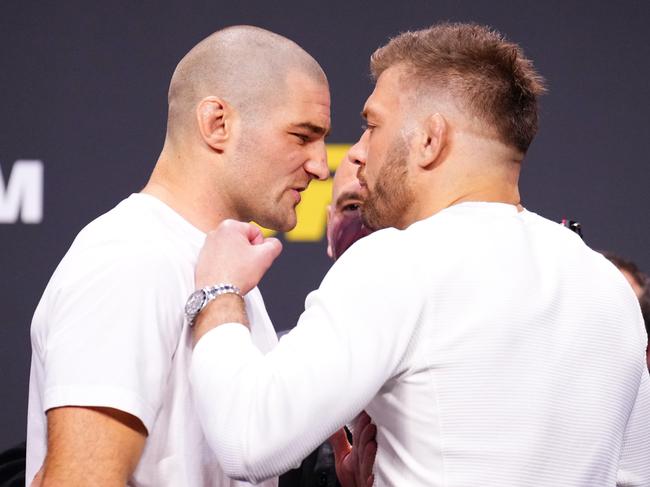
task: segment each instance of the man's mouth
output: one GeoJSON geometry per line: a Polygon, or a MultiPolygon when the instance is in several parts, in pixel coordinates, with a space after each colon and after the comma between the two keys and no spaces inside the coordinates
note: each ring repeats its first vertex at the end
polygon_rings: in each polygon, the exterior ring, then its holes
{"type": "Polygon", "coordinates": [[[290,188],[290,191],[294,197],[296,204],[300,203],[301,199],[301,194],[299,194],[307,188],[305,187],[292,187],[294,188],[290,188]]]}

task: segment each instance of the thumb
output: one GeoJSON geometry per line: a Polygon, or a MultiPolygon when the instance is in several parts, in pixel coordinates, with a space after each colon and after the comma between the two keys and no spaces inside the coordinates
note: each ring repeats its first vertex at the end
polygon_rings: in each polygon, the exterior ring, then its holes
{"type": "Polygon", "coordinates": [[[273,262],[280,254],[283,248],[281,242],[276,238],[270,237],[268,238],[264,238],[261,245],[265,246],[271,257],[273,262]]]}
{"type": "Polygon", "coordinates": [[[264,268],[264,272],[271,266],[274,260],[278,257],[282,250],[282,245],[278,239],[274,238],[266,238],[263,242],[252,247],[253,251],[256,253],[259,264],[264,268]]]}

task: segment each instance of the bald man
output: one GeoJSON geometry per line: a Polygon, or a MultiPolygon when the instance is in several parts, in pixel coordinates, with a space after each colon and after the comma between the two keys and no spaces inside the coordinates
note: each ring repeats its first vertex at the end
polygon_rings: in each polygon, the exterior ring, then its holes
{"type": "MultiPolygon", "coordinates": [[[[163,149],[146,187],[82,229],[52,277],[37,308],[31,325],[32,357],[28,413],[27,478],[28,484],[42,467],[38,480],[45,486],[154,486],[158,487],[239,486],[248,484],[227,478],[207,445],[193,406],[187,374],[191,345],[183,310],[194,287],[194,266],[206,233],[226,218],[256,222],[279,231],[289,231],[296,223],[295,207],[311,180],[328,177],[324,139],[330,128],[330,100],[327,78],[315,60],[292,41],[262,29],[238,26],[217,32],[199,43],[180,61],[170,81],[167,131],[163,149]]],[[[276,345],[276,336],[257,288],[245,295],[254,344],[262,354],[276,345]]],[[[210,301],[214,288],[189,302],[188,309],[210,301]]],[[[276,486],[276,478],[260,483],[265,487],[276,486]]]]}
{"type": "Polygon", "coordinates": [[[361,193],[362,189],[357,176],[357,167],[346,153],[334,176],[332,191],[332,200],[327,209],[327,238],[328,242],[327,253],[331,259],[336,260],[357,240],[371,233],[370,229],[364,225],[361,216],[362,197],[361,193]]]}

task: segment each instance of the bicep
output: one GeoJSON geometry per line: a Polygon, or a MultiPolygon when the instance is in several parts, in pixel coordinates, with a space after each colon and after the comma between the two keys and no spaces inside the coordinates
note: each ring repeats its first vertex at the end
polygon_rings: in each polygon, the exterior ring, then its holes
{"type": "Polygon", "coordinates": [[[137,465],[143,449],[146,437],[146,430],[141,421],[134,416],[116,409],[93,407],[62,407],[52,409],[47,412],[48,433],[47,452],[43,472],[43,485],[64,485],[70,487],[81,485],[124,486],[137,465]]]}

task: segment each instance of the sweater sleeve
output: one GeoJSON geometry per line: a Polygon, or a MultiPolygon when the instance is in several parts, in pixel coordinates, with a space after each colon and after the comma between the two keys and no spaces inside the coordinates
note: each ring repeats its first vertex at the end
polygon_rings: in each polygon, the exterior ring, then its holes
{"type": "Polygon", "coordinates": [[[644,365],[638,394],[625,429],[623,445],[620,458],[617,479],[617,487],[638,487],[650,485],[650,442],[650,424],[647,419],[650,415],[650,378],[644,365]]]}
{"type": "Polygon", "coordinates": [[[402,371],[413,333],[418,325],[422,300],[418,287],[413,283],[415,271],[399,257],[382,261],[397,231],[392,230],[370,236],[352,247],[332,268],[318,289],[308,296],[305,309],[296,328],[283,337],[276,349],[264,355],[253,346],[248,329],[237,323],[221,325],[205,335],[194,349],[190,374],[195,402],[205,434],[226,473],[231,477],[255,482],[282,473],[296,464],[335,431],[359,413],[377,393],[385,382],[402,371]]]}

